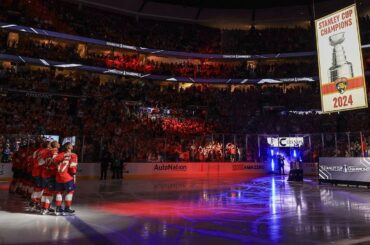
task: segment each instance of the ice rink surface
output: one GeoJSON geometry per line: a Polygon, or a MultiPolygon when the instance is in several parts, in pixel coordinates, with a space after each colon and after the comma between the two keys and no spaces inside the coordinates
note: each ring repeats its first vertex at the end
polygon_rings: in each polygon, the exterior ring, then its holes
{"type": "Polygon", "coordinates": [[[27,201],[18,196],[7,194],[8,182],[0,182],[0,244],[149,244],[213,244],[267,244],[370,244],[370,190],[317,184],[315,180],[306,180],[302,183],[288,182],[284,177],[276,176],[224,178],[211,177],[206,179],[180,179],[152,180],[144,179],[115,181],[79,180],[73,206],[76,211],[76,216],[43,216],[25,211],[27,201]]]}

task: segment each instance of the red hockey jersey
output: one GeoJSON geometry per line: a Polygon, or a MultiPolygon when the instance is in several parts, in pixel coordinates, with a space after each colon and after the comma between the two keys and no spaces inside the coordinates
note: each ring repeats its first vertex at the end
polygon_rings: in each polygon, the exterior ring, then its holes
{"type": "Polygon", "coordinates": [[[77,168],[78,160],[77,154],[73,153],[69,153],[63,152],[57,155],[54,159],[54,163],[56,164],[57,168],[56,178],[56,182],[61,183],[66,183],[74,179],[73,174],[74,176],[77,172],[77,168]]]}
{"type": "Polygon", "coordinates": [[[58,152],[58,150],[56,149],[44,149],[40,151],[39,165],[41,165],[41,177],[44,178],[49,178],[55,176],[56,172],[56,167],[53,161],[53,159],[57,156],[58,152]]]}
{"type": "Polygon", "coordinates": [[[42,168],[39,164],[40,153],[43,148],[40,148],[36,150],[33,152],[32,158],[33,160],[32,169],[32,176],[35,177],[41,176],[41,172],[42,168]]]}

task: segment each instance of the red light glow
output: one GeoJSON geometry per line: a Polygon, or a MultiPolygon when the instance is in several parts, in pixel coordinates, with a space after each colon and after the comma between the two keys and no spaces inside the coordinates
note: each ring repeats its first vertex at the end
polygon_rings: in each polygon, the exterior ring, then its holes
{"type": "Polygon", "coordinates": [[[100,210],[117,215],[133,216],[140,217],[163,218],[190,217],[200,217],[211,216],[216,214],[216,209],[212,209],[211,207],[205,205],[192,203],[187,203],[183,201],[156,201],[151,201],[127,202],[113,203],[109,203],[96,207],[100,210]]]}
{"type": "Polygon", "coordinates": [[[5,184],[0,184],[0,191],[2,191],[6,190],[6,192],[9,188],[9,184],[7,183],[5,184]]]}

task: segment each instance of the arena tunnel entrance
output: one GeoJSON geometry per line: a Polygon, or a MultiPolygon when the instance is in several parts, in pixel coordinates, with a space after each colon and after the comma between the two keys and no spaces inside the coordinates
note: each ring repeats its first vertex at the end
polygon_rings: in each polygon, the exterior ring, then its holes
{"type": "Polygon", "coordinates": [[[312,161],[310,153],[311,145],[311,141],[309,135],[291,135],[287,136],[269,135],[265,135],[263,136],[259,136],[259,156],[261,160],[267,164],[267,168],[270,173],[275,174],[283,173],[288,174],[291,169],[300,168],[302,169],[304,164],[312,161]]]}

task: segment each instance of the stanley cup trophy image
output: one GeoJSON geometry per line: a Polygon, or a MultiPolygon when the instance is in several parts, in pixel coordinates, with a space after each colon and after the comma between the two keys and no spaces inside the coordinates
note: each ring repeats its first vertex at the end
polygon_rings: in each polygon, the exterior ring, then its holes
{"type": "Polygon", "coordinates": [[[332,67],[329,68],[329,77],[331,82],[335,82],[337,89],[341,94],[345,91],[347,84],[347,79],[352,78],[353,76],[353,70],[352,63],[347,61],[345,51],[342,45],[345,39],[344,32],[340,32],[329,37],[329,41],[331,46],[333,46],[332,61],[332,67]]]}

